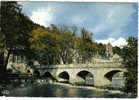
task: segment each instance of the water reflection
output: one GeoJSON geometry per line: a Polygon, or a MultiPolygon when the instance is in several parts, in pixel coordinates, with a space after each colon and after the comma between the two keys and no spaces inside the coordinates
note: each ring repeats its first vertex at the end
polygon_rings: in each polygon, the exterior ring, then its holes
{"type": "Polygon", "coordinates": [[[123,95],[116,94],[112,94],[101,91],[97,91],[89,89],[82,88],[78,88],[66,86],[55,84],[46,84],[42,85],[39,85],[31,87],[21,88],[16,89],[10,92],[9,96],[14,96],[18,97],[16,96],[24,97],[22,96],[29,97],[85,97],[89,98],[98,97],[109,97],[107,98],[112,97],[126,97],[126,95],[122,94],[123,95]]]}
{"type": "Polygon", "coordinates": [[[77,96],[78,90],[76,89],[70,88],[67,92],[67,96],[72,97],[74,97],[76,94],[77,96]]]}
{"type": "Polygon", "coordinates": [[[63,93],[62,90],[58,89],[57,89],[55,93],[56,98],[57,97],[61,97],[63,93]]]}

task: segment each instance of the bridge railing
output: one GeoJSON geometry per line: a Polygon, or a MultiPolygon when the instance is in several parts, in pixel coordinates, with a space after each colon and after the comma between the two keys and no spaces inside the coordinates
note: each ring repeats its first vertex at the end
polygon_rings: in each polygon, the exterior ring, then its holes
{"type": "MultiPolygon", "coordinates": [[[[122,62],[95,62],[97,63],[93,63],[95,67],[123,67],[122,62]]],[[[90,62],[90,64],[91,64],[91,63],[90,62]]]]}
{"type": "Polygon", "coordinates": [[[76,67],[82,68],[87,67],[85,68],[89,67],[93,67],[91,68],[96,67],[98,68],[99,66],[100,68],[105,67],[124,67],[121,62],[95,62],[97,63],[93,63],[79,64],[66,64],[52,65],[45,65],[37,66],[35,67],[34,65],[33,69],[41,69],[45,68],[43,69],[48,68],[76,68],[74,67],[78,68],[76,67]]]}

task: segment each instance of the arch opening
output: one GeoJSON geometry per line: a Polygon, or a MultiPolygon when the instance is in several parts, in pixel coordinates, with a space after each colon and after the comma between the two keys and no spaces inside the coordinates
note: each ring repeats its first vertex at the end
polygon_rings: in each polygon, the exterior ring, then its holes
{"type": "Polygon", "coordinates": [[[27,70],[27,73],[31,73],[31,71],[29,70],[27,70]]]}
{"type": "Polygon", "coordinates": [[[50,72],[45,72],[43,76],[42,77],[46,79],[50,79],[55,80],[55,79],[50,72]]]}
{"type": "Polygon", "coordinates": [[[111,71],[106,74],[105,73],[105,77],[111,82],[112,87],[120,88],[124,86],[125,86],[125,78],[127,78],[123,75],[125,75],[125,72],[118,70],[115,70],[111,71]]]}
{"type": "Polygon", "coordinates": [[[65,72],[62,72],[58,75],[60,83],[61,82],[68,83],[69,81],[70,76],[69,76],[68,72],[64,71],[65,72]]]}
{"type": "Polygon", "coordinates": [[[39,78],[40,76],[40,72],[38,71],[34,71],[33,76],[39,78]]]}
{"type": "Polygon", "coordinates": [[[83,70],[85,71],[81,71],[76,75],[83,80],[84,80],[84,82],[82,81],[81,85],[82,84],[89,85],[94,85],[94,77],[92,73],[88,71],[87,71],[83,70]]]}
{"type": "Polygon", "coordinates": [[[110,81],[112,81],[113,78],[120,77],[124,77],[120,74],[122,74],[122,71],[118,70],[115,70],[111,71],[105,74],[104,77],[106,78],[110,81]]]}

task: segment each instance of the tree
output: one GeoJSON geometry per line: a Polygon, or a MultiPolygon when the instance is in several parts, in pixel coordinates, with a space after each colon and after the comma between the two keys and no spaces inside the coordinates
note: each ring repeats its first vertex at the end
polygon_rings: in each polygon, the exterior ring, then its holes
{"type": "Polygon", "coordinates": [[[121,55],[122,51],[119,47],[115,46],[116,47],[112,47],[114,48],[112,49],[114,54],[117,54],[121,56],[122,54],[121,55]]]}
{"type": "Polygon", "coordinates": [[[105,56],[106,56],[105,52],[106,54],[106,45],[101,44],[103,43],[98,43],[100,44],[97,44],[98,52],[100,55],[105,56]]]}
{"type": "MultiPolygon", "coordinates": [[[[30,51],[31,49],[34,55],[34,58],[33,56],[31,57],[35,60],[37,60],[42,64],[53,64],[50,62],[53,62],[53,59],[51,59],[52,55],[51,55],[52,53],[49,53],[53,51],[52,49],[52,46],[56,45],[55,44],[54,35],[58,35],[57,34],[53,34],[46,29],[41,27],[37,27],[36,29],[32,30],[31,35],[30,33],[31,37],[29,39],[30,45],[31,43],[30,47],[30,51]]],[[[52,52],[54,53],[54,54],[56,53],[52,52]]]]}
{"type": "Polygon", "coordinates": [[[55,24],[51,24],[50,31],[57,34],[60,34],[60,30],[59,29],[55,24]]]}
{"type": "Polygon", "coordinates": [[[82,39],[83,39],[88,42],[92,42],[92,37],[93,33],[89,34],[89,32],[84,28],[82,28],[81,31],[81,35],[82,39]]]}
{"type": "Polygon", "coordinates": [[[127,72],[128,70],[126,77],[127,75],[126,84],[125,92],[128,92],[126,93],[130,92],[133,94],[131,95],[137,96],[137,61],[138,63],[137,58],[137,38],[133,37],[129,37],[127,41],[128,43],[128,45],[123,48],[122,53],[122,54],[124,58],[124,64],[127,69],[127,72]]]}
{"type": "Polygon", "coordinates": [[[73,26],[71,27],[73,32],[71,33],[75,36],[76,36],[77,28],[76,26],[73,26]]]}
{"type": "MultiPolygon", "coordinates": [[[[32,57],[35,60],[39,61],[40,64],[69,64],[74,62],[75,60],[73,59],[75,59],[79,61],[80,57],[82,59],[81,63],[86,63],[84,62],[89,61],[93,54],[95,54],[98,50],[102,55],[105,51],[105,46],[101,45],[100,46],[95,43],[91,40],[88,40],[88,36],[90,36],[88,32],[83,30],[82,34],[88,34],[83,36],[84,37],[85,37],[84,39],[76,36],[77,27],[73,26],[74,27],[69,27],[65,25],[62,25],[59,29],[59,27],[53,24],[51,24],[51,26],[46,28],[41,26],[36,27],[32,32],[31,32],[29,41],[31,45],[30,46],[30,51],[34,52],[32,53],[30,53],[35,55],[36,56],[32,57]],[[101,47],[101,49],[97,49],[100,47],[101,47]]],[[[91,36],[90,39],[92,38],[91,36]]],[[[30,57],[32,56],[28,56],[30,57]]]]}
{"type": "Polygon", "coordinates": [[[2,72],[5,73],[7,68],[8,62],[9,57],[12,52],[12,50],[16,50],[18,47],[18,49],[20,48],[24,49],[23,48],[28,45],[27,41],[26,41],[29,36],[28,33],[29,32],[32,30],[33,26],[33,22],[27,17],[21,13],[21,9],[20,5],[17,4],[17,2],[1,2],[1,25],[0,23],[1,27],[1,34],[0,34],[3,38],[0,42],[2,45],[2,47],[0,48],[4,49],[0,51],[2,51],[0,55],[2,55],[1,59],[1,63],[2,63],[0,67],[2,72]]]}
{"type": "MultiPolygon", "coordinates": [[[[35,54],[39,57],[37,57],[38,59],[37,60],[42,64],[58,64],[60,63],[60,59],[64,64],[66,63],[70,63],[72,62],[73,52],[75,40],[75,36],[74,36],[71,34],[72,32],[68,30],[68,27],[64,25],[64,28],[59,29],[57,26],[57,30],[59,30],[59,34],[57,34],[57,31],[51,31],[55,29],[56,28],[45,28],[39,27],[35,29],[31,32],[31,36],[32,36],[29,40],[32,45],[31,46],[31,50],[32,48],[35,52],[35,54]],[[44,61],[46,62],[43,62],[44,61]]],[[[54,24],[53,26],[55,26],[54,24]]]]}

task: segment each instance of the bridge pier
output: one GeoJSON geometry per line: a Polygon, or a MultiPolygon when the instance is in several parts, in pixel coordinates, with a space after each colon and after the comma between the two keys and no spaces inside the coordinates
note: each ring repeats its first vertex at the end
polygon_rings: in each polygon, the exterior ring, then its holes
{"type": "Polygon", "coordinates": [[[85,80],[84,80],[76,75],[77,74],[71,74],[71,76],[69,82],[73,84],[79,84],[85,82],[85,80]]]}
{"type": "Polygon", "coordinates": [[[94,76],[94,86],[100,86],[111,85],[111,82],[106,78],[104,76],[101,71],[97,71],[96,75],[95,73],[94,76]]]}
{"type": "MultiPolygon", "coordinates": [[[[111,85],[111,82],[102,75],[98,74],[100,75],[95,74],[94,77],[94,82],[92,84],[95,86],[100,86],[111,85]]],[[[71,78],[70,78],[69,82],[73,84],[79,84],[82,83],[80,84],[85,83],[85,80],[81,78],[76,76],[77,75],[72,74],[71,78]]]]}

